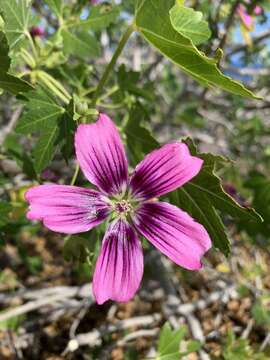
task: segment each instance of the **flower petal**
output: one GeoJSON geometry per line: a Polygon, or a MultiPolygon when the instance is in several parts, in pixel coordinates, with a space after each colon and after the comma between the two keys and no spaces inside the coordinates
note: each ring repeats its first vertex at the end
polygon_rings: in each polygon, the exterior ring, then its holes
{"type": "Polygon", "coordinates": [[[200,258],[208,251],[211,246],[211,241],[207,232],[203,226],[198,223],[186,213],[176,207],[165,202],[151,202],[140,205],[133,220],[136,229],[145,237],[157,248],[177,264],[189,270],[198,270],[201,266],[200,258]]]}
{"type": "Polygon", "coordinates": [[[80,125],[77,130],[75,137],[75,145],[77,158],[83,172],[87,179],[101,190],[108,194],[116,194],[122,192],[126,187],[128,176],[128,165],[123,145],[117,130],[111,119],[106,114],[100,114],[98,121],[94,124],[88,125],[80,125]]]}
{"type": "Polygon", "coordinates": [[[159,149],[155,150],[146,156],[137,166],[131,178],[131,183],[130,185],[134,196],[139,199],[149,199],[160,196],[172,191],[181,186],[196,176],[202,167],[203,161],[199,158],[193,156],[192,157],[186,144],[179,142],[165,145],[159,149]]]}
{"type": "Polygon", "coordinates": [[[97,261],[93,281],[93,292],[96,298],[97,303],[101,304],[110,299],[121,302],[125,302],[130,300],[133,297],[139,286],[143,275],[143,255],[141,245],[134,231],[129,224],[122,220],[119,220],[112,223],[106,233],[103,242],[101,252],[97,261]]]}
{"type": "Polygon", "coordinates": [[[108,214],[109,210],[105,196],[93,190],[73,186],[55,185],[41,185],[29,189],[25,194],[25,199],[30,203],[30,208],[27,214],[27,218],[30,220],[43,220],[44,225],[48,228],[53,231],[69,234],[71,234],[88,231],[102,222],[108,214]]]}

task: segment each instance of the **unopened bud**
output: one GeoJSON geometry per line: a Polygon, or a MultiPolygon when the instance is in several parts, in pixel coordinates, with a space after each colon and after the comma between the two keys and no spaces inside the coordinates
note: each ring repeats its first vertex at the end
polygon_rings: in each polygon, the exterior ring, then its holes
{"type": "Polygon", "coordinates": [[[37,26],[33,26],[30,31],[31,36],[34,37],[43,37],[45,34],[44,28],[43,30],[42,28],[37,26]]]}
{"type": "Polygon", "coordinates": [[[77,107],[76,109],[78,114],[83,115],[85,115],[87,112],[88,108],[88,104],[85,102],[79,102],[76,107],[77,107]]]}

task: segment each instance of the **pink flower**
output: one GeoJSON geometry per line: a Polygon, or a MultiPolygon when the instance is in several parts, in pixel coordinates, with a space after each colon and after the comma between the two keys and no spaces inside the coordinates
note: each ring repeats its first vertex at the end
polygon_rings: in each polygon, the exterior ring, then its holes
{"type": "Polygon", "coordinates": [[[248,29],[252,29],[253,23],[253,17],[248,14],[246,9],[244,5],[242,4],[241,3],[238,7],[237,11],[240,18],[243,23],[248,29]]]}
{"type": "Polygon", "coordinates": [[[34,26],[30,29],[30,33],[32,37],[43,37],[45,34],[44,28],[43,30],[42,28],[38,26],[34,26]]]}
{"type": "Polygon", "coordinates": [[[262,7],[261,7],[257,5],[258,6],[255,6],[254,10],[254,14],[258,16],[262,14],[263,10],[262,7]]]}
{"type": "Polygon", "coordinates": [[[70,234],[88,231],[110,217],[110,224],[103,239],[102,246],[96,265],[93,281],[93,292],[97,302],[101,304],[110,299],[122,302],[130,300],[138,289],[143,275],[143,256],[142,247],[138,237],[143,236],[150,241],[153,245],[177,264],[187,269],[194,270],[200,269],[202,265],[200,259],[211,247],[211,241],[205,228],[183,211],[169,203],[158,201],[157,198],[182,186],[199,173],[203,163],[201,159],[191,155],[187,146],[180,142],[165,145],[147,155],[144,160],[139,163],[130,178],[128,174],[128,165],[125,151],[118,132],[111,119],[106,114],[100,114],[98,121],[90,125],[79,125],[75,137],[75,146],[77,159],[84,174],[89,181],[96,186],[98,190],[62,185],[43,185],[34,187],[27,191],[25,197],[30,204],[30,208],[27,215],[29,220],[42,220],[45,226],[53,231],[70,234]]]}
{"type": "MultiPolygon", "coordinates": [[[[237,9],[237,12],[244,26],[250,31],[252,30],[253,26],[254,19],[253,19],[252,15],[248,14],[246,7],[242,4],[240,4],[237,9]]],[[[262,14],[263,10],[260,6],[257,5],[254,9],[253,12],[254,15],[258,16],[262,14]]]]}

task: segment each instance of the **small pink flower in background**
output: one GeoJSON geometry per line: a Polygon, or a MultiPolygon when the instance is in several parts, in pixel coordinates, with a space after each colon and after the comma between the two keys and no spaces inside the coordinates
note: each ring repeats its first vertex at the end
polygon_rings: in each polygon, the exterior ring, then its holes
{"type": "Polygon", "coordinates": [[[238,7],[237,11],[240,18],[242,22],[246,27],[247,29],[251,30],[253,26],[253,20],[252,16],[247,13],[246,7],[242,4],[241,3],[238,7]]]}
{"type": "Polygon", "coordinates": [[[258,16],[262,14],[263,10],[260,6],[257,5],[254,9],[253,12],[253,14],[248,14],[246,7],[242,4],[240,4],[237,9],[237,12],[244,26],[250,31],[252,31],[254,25],[254,21],[253,16],[254,15],[258,16]]]}
{"type": "Polygon", "coordinates": [[[263,11],[262,7],[261,7],[257,5],[258,6],[255,6],[254,10],[254,14],[258,16],[262,14],[263,12],[263,11]]]}
{"type": "Polygon", "coordinates": [[[45,30],[42,28],[38,26],[34,26],[30,29],[30,33],[32,37],[43,37],[45,34],[45,30]]]}
{"type": "Polygon", "coordinates": [[[139,288],[143,273],[143,254],[139,236],[143,236],[150,241],[153,245],[177,264],[189,270],[197,270],[201,268],[201,257],[211,248],[211,241],[205,228],[185,212],[166,202],[157,201],[157,198],[182,186],[198,174],[204,161],[191,155],[187,146],[180,142],[165,145],[149,154],[139,163],[130,178],[128,174],[128,165],[125,151],[118,132],[111,119],[106,114],[100,114],[98,121],[90,125],[79,125],[75,137],[75,146],[77,159],[84,174],[89,181],[96,186],[98,190],[73,186],[55,185],[42,185],[34,187],[27,191],[25,197],[30,204],[30,208],[27,214],[29,220],[42,220],[45,226],[51,230],[62,233],[71,234],[88,231],[110,217],[110,223],[105,234],[93,277],[93,290],[97,303],[101,304],[110,299],[121,302],[129,301],[139,288]]]}

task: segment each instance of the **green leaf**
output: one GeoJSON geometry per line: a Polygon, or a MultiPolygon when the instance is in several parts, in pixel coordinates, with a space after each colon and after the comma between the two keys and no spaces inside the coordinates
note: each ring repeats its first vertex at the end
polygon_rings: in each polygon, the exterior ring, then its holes
{"type": "Polygon", "coordinates": [[[206,228],[213,242],[214,246],[220,250],[227,256],[230,251],[230,245],[229,240],[226,234],[224,226],[216,210],[218,210],[233,217],[247,221],[262,221],[261,217],[251,208],[242,207],[230,196],[223,189],[220,178],[215,174],[216,164],[222,164],[227,161],[222,157],[207,153],[199,153],[190,138],[183,141],[188,145],[192,155],[200,157],[205,161],[199,174],[185,185],[169,195],[171,202],[186,211],[206,228]]]}
{"type": "Polygon", "coordinates": [[[38,256],[27,256],[25,260],[28,271],[32,274],[35,275],[41,272],[43,268],[43,261],[42,257],[38,256]]]}
{"type": "Polygon", "coordinates": [[[80,32],[74,33],[64,28],[61,32],[63,39],[64,48],[63,49],[64,53],[68,55],[78,56],[83,58],[86,57],[97,57],[100,53],[100,47],[95,37],[90,34],[86,32],[80,32]]]}
{"type": "Polygon", "coordinates": [[[26,110],[19,122],[16,128],[16,132],[23,134],[29,134],[34,132],[38,132],[40,136],[33,152],[35,170],[39,173],[49,164],[53,157],[57,148],[56,143],[59,133],[59,128],[58,119],[65,113],[65,109],[56,103],[54,99],[50,95],[39,89],[38,91],[32,92],[27,95],[28,102],[26,110]]]}
{"type": "Polygon", "coordinates": [[[15,76],[8,73],[10,66],[11,61],[9,55],[8,57],[9,49],[8,42],[6,37],[4,33],[0,31],[0,88],[9,92],[15,95],[16,95],[21,92],[26,92],[32,89],[33,89],[31,85],[25,81],[20,79],[15,76]]]}
{"type": "Polygon", "coordinates": [[[216,164],[223,164],[229,161],[228,159],[209,153],[199,153],[196,148],[192,140],[187,138],[184,142],[188,145],[191,152],[194,156],[198,156],[204,160],[204,164],[202,169],[196,178],[191,182],[193,187],[206,194],[211,202],[215,207],[217,209],[227,214],[237,218],[249,221],[251,220],[256,221],[262,221],[261,216],[252,208],[242,206],[232,197],[226,193],[222,186],[222,181],[216,173],[216,164]]]}
{"type": "Polygon", "coordinates": [[[2,32],[0,32],[0,70],[4,72],[6,72],[8,71],[10,67],[11,61],[10,57],[8,56],[9,50],[8,42],[6,37],[4,33],[2,32]]]}
{"type": "Polygon", "coordinates": [[[74,144],[74,135],[76,127],[76,123],[73,119],[74,113],[74,102],[75,101],[71,100],[69,106],[68,104],[67,110],[62,116],[59,120],[59,134],[57,142],[58,142],[61,148],[61,152],[66,162],[67,164],[73,152],[74,144]]]}
{"type": "Polygon", "coordinates": [[[215,247],[221,250],[222,253],[228,255],[230,251],[230,243],[228,238],[226,232],[225,228],[216,210],[207,197],[199,192],[193,191],[191,187],[189,189],[188,184],[183,187],[170,194],[170,202],[181,208],[187,212],[206,228],[211,239],[215,247]]]}
{"type": "Polygon", "coordinates": [[[53,158],[57,148],[57,143],[56,141],[58,137],[59,132],[59,128],[57,124],[50,127],[47,127],[42,133],[34,149],[33,153],[35,168],[38,174],[39,173],[45,168],[49,165],[53,158]]]}
{"type": "Polygon", "coordinates": [[[120,7],[118,6],[114,6],[107,4],[103,4],[92,7],[88,17],[87,19],[68,23],[68,27],[78,27],[83,28],[87,30],[97,31],[100,30],[107,28],[110,24],[116,21],[120,12],[120,7]]]}
{"type": "Polygon", "coordinates": [[[140,76],[140,73],[131,70],[127,70],[124,64],[122,64],[119,68],[118,72],[117,73],[117,77],[120,89],[123,91],[127,91],[131,94],[147,99],[149,101],[153,101],[154,99],[154,93],[152,84],[148,82],[142,86],[138,84],[140,76]]]}
{"type": "Polygon", "coordinates": [[[181,357],[181,355],[179,351],[177,351],[177,352],[164,355],[159,356],[155,359],[158,360],[179,360],[181,357]]]}
{"type": "Polygon", "coordinates": [[[126,135],[127,146],[131,156],[131,162],[134,166],[140,161],[141,161],[145,154],[149,153],[156,148],[159,147],[159,143],[153,138],[149,130],[142,126],[141,121],[147,116],[142,106],[138,102],[138,104],[134,106],[131,110],[129,115],[129,119],[124,131],[126,135]]]}
{"type": "Polygon", "coordinates": [[[66,239],[64,245],[63,252],[64,258],[66,261],[83,263],[87,262],[91,262],[94,260],[98,253],[96,250],[97,246],[98,246],[99,234],[97,229],[92,229],[91,231],[80,235],[81,236],[71,236],[66,239]]]}
{"type": "Polygon", "coordinates": [[[6,139],[4,143],[4,146],[8,154],[9,155],[13,158],[27,176],[31,179],[36,179],[36,173],[34,167],[33,162],[30,156],[26,153],[21,145],[18,140],[18,135],[16,134],[10,134],[6,139]]]}
{"type": "Polygon", "coordinates": [[[0,204],[0,226],[6,225],[5,224],[7,221],[8,223],[8,216],[12,208],[11,204],[5,201],[1,201],[0,204]]]}
{"type": "Polygon", "coordinates": [[[259,302],[258,302],[254,304],[252,308],[252,315],[258,325],[265,326],[270,326],[270,310],[269,310],[259,302]]]}
{"type": "Polygon", "coordinates": [[[26,110],[23,115],[20,119],[16,128],[16,131],[21,134],[27,134],[35,132],[42,132],[48,128],[50,128],[57,123],[57,119],[65,112],[65,109],[57,103],[55,101],[48,93],[40,89],[36,90],[38,91],[33,91],[26,95],[28,102],[26,106],[26,110]]]}
{"type": "Polygon", "coordinates": [[[195,352],[201,349],[202,345],[199,341],[196,340],[192,340],[188,342],[187,347],[187,354],[194,352],[195,352]]]}
{"type": "MultiPolygon", "coordinates": [[[[5,331],[16,331],[25,319],[25,315],[18,315],[20,316],[15,316],[4,321],[1,321],[0,324],[0,330],[5,331]]],[[[4,312],[13,309],[11,308],[9,309],[4,310],[6,311],[1,311],[0,314],[4,314],[4,312]]]]}
{"type": "Polygon", "coordinates": [[[270,222],[266,220],[270,217],[270,181],[269,177],[261,173],[256,171],[252,171],[244,185],[253,192],[253,199],[252,204],[262,216],[266,221],[262,223],[250,224],[243,222],[240,223],[240,227],[253,237],[254,239],[256,234],[263,234],[266,239],[269,239],[270,227],[270,222]]]}
{"type": "Polygon", "coordinates": [[[234,333],[230,330],[227,335],[224,352],[224,358],[227,360],[234,360],[238,359],[241,360],[245,360],[249,354],[248,347],[248,340],[244,339],[236,339],[234,333]]]}
{"type": "Polygon", "coordinates": [[[62,9],[63,7],[62,0],[45,0],[45,1],[53,12],[57,15],[57,16],[59,19],[62,15],[62,9]]]}
{"type": "Polygon", "coordinates": [[[0,5],[0,12],[2,12],[5,24],[4,29],[8,39],[11,50],[15,46],[19,46],[22,42],[29,34],[28,30],[30,26],[31,16],[31,6],[30,8],[31,1],[25,0],[1,0],[0,5]]]}
{"type": "Polygon", "coordinates": [[[158,345],[158,354],[157,359],[161,360],[170,360],[179,359],[179,355],[180,355],[179,351],[180,343],[183,339],[186,333],[186,329],[185,327],[181,327],[181,328],[175,331],[173,331],[168,323],[165,323],[161,331],[159,340],[158,345]]]}
{"type": "Polygon", "coordinates": [[[210,30],[207,22],[203,19],[203,15],[201,12],[193,10],[192,8],[186,7],[177,3],[170,11],[170,17],[173,28],[179,33],[184,36],[188,38],[196,45],[208,40],[211,35],[211,31],[210,30]]]}
{"type": "Polygon", "coordinates": [[[11,75],[7,73],[2,73],[4,72],[0,71],[0,88],[9,92],[15,95],[19,93],[27,92],[28,91],[32,89],[34,88],[27,82],[18,78],[18,77],[11,75]]]}
{"type": "Polygon", "coordinates": [[[169,0],[165,1],[161,0],[139,0],[137,7],[135,20],[137,29],[146,40],[165,56],[169,58],[174,63],[180,67],[184,72],[196,80],[201,84],[205,86],[211,87],[215,86],[234,94],[259,99],[254,94],[238,82],[233,80],[228,77],[223,75],[216,65],[216,59],[211,59],[197,49],[194,45],[191,40],[180,34],[174,29],[171,23],[169,12],[174,4],[174,0],[169,0]]]}

